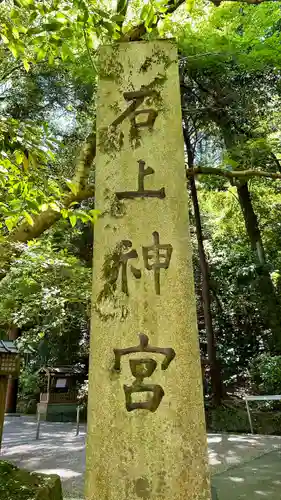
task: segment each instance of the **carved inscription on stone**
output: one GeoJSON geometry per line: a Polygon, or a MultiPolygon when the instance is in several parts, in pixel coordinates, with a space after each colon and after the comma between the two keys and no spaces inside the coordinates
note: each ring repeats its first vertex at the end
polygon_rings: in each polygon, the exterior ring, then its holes
{"type": "Polygon", "coordinates": [[[119,200],[125,199],[142,198],[158,198],[162,199],[165,198],[165,189],[164,187],[158,190],[146,190],[144,187],[144,180],[146,176],[154,174],[156,172],[150,167],[145,167],[146,163],[142,160],[139,160],[138,163],[139,168],[138,179],[138,188],[136,191],[132,191],[116,192],[116,195],[119,200]]]}
{"type": "MultiPolygon", "coordinates": [[[[143,409],[155,412],[159,406],[165,393],[161,385],[145,383],[144,379],[150,377],[156,369],[157,363],[153,358],[138,358],[136,359],[130,359],[129,362],[131,372],[135,379],[131,385],[123,385],[125,396],[125,400],[126,408],[128,412],[139,409],[143,409]],[[146,393],[151,394],[146,401],[136,402],[133,401],[133,395],[136,393],[146,393]]],[[[161,370],[166,370],[176,355],[174,349],[170,348],[161,348],[150,345],[148,336],[140,332],[139,336],[140,342],[138,346],[121,349],[114,349],[115,360],[114,369],[119,372],[121,371],[121,357],[127,355],[137,353],[154,353],[163,355],[165,358],[161,365],[161,370]]]]}
{"type": "MultiPolygon", "coordinates": [[[[154,272],[154,281],[155,291],[157,295],[160,295],[160,273],[161,269],[167,270],[170,264],[173,248],[171,244],[160,244],[160,239],[158,231],[154,231],[152,235],[153,237],[153,244],[151,245],[142,247],[142,255],[145,269],[154,272]]],[[[119,261],[119,268],[121,268],[121,289],[124,294],[129,295],[128,278],[128,264],[131,259],[138,259],[139,257],[137,250],[132,248],[133,244],[130,240],[121,240],[121,251],[119,261]]],[[[137,268],[130,263],[130,270],[133,276],[137,279],[141,279],[142,275],[142,270],[137,268]]]]}
{"type": "Polygon", "coordinates": [[[124,99],[128,102],[132,101],[129,105],[124,112],[123,112],[116,118],[112,124],[113,127],[116,127],[120,124],[127,118],[129,118],[131,125],[131,135],[137,133],[137,129],[144,128],[148,128],[152,130],[156,119],[158,115],[158,111],[152,108],[144,109],[138,109],[147,97],[157,97],[158,93],[154,90],[149,89],[144,87],[137,91],[125,92],[123,94],[124,99]]]}

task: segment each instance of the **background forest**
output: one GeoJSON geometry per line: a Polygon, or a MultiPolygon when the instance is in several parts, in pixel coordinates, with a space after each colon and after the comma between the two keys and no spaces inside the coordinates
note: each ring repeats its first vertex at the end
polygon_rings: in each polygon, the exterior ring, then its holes
{"type": "Polygon", "coordinates": [[[98,215],[94,208],[95,109],[99,66],[97,49],[102,43],[164,37],[176,39],[179,47],[179,63],[186,162],[186,186],[189,196],[200,343],[203,359],[208,358],[209,375],[207,404],[219,406],[213,426],[224,426],[223,410],[234,413],[230,431],[237,425],[239,402],[233,400],[246,391],[279,394],[281,389],[281,60],[281,2],[266,2],[259,5],[234,2],[219,4],[202,1],[188,3],[158,0],[148,2],[119,0],[117,8],[108,1],[63,1],[15,0],[0,2],[0,275],[0,338],[15,338],[23,355],[19,404],[21,409],[32,410],[40,389],[36,372],[45,364],[88,364],[92,256],[94,243],[94,223],[98,215]]]}

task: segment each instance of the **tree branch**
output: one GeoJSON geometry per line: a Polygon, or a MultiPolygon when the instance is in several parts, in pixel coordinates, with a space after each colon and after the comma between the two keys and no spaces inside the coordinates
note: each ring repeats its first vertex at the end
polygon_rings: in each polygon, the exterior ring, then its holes
{"type": "MultiPolygon", "coordinates": [[[[125,34],[121,37],[121,41],[138,41],[146,34],[146,30],[145,23],[142,23],[133,27],[129,32],[125,34]]],[[[168,0],[166,7],[168,9],[164,12],[160,12],[156,13],[156,19],[155,23],[150,28],[156,28],[160,19],[167,15],[174,13],[181,5],[185,3],[186,0],[168,0]]]]}
{"type": "Polygon", "coordinates": [[[96,155],[96,137],[95,133],[88,134],[88,136],[82,148],[81,149],[80,153],[76,162],[76,167],[74,176],[72,182],[76,187],[77,192],[85,189],[87,181],[89,177],[90,172],[93,161],[96,155]]]}
{"type": "Polygon", "coordinates": [[[274,179],[281,179],[281,173],[275,173],[269,172],[250,169],[241,171],[228,171],[223,169],[211,167],[198,167],[187,171],[187,176],[208,175],[215,175],[224,177],[230,179],[235,179],[233,178],[242,179],[254,177],[274,179]]]}
{"type": "MultiPolygon", "coordinates": [[[[48,229],[57,221],[61,218],[61,213],[49,208],[49,209],[39,214],[34,220],[34,225],[32,226],[27,223],[22,224],[12,232],[8,238],[8,242],[20,242],[25,243],[33,239],[38,237],[42,234],[48,229]]],[[[95,189],[93,185],[89,185],[87,188],[78,192],[77,195],[72,194],[66,195],[63,204],[64,208],[68,208],[72,202],[80,202],[88,199],[94,197],[95,189]]]]}
{"type": "MultiPolygon", "coordinates": [[[[132,28],[129,32],[125,34],[121,37],[121,41],[139,41],[146,33],[146,28],[144,23],[142,23],[132,28]]],[[[156,28],[159,21],[166,15],[174,13],[181,5],[185,3],[186,0],[168,0],[166,7],[167,7],[167,11],[160,13],[160,12],[156,14],[157,18],[156,22],[150,27],[156,28]]],[[[242,0],[244,3],[257,5],[264,2],[269,1],[279,1],[277,0],[242,0]]],[[[225,0],[210,0],[215,6],[219,6],[225,0]]],[[[226,1],[240,2],[241,0],[228,0],[226,1]]]]}
{"type": "MultiPolygon", "coordinates": [[[[86,186],[89,176],[92,164],[96,154],[96,137],[94,133],[91,133],[87,138],[83,146],[76,162],[76,166],[75,173],[72,180],[72,183],[76,188],[77,195],[71,192],[65,195],[62,203],[64,208],[68,208],[71,203],[83,201],[93,197],[94,195],[94,186],[92,185],[86,186]]],[[[61,218],[61,213],[50,208],[35,217],[33,227],[26,222],[19,225],[9,236],[7,241],[14,242],[26,242],[38,237],[45,231],[50,228],[53,224],[61,218]]]]}

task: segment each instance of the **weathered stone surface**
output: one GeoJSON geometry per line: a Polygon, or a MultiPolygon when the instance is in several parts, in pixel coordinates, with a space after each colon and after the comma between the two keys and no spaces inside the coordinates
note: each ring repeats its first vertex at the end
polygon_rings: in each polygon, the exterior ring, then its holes
{"type": "MultiPolygon", "coordinates": [[[[97,115],[98,145],[96,172],[96,207],[102,213],[95,227],[93,311],[90,368],[86,489],[86,500],[147,500],[209,500],[211,496],[208,473],[206,441],[193,279],[184,160],[176,47],[171,41],[123,44],[102,49],[100,65],[101,71],[97,115]],[[157,368],[143,383],[157,385],[161,401],[155,412],[141,409],[126,411],[124,385],[131,387],[135,379],[130,370],[129,360],[152,358],[158,362],[157,368]],[[159,348],[172,348],[176,353],[166,370],[161,370],[161,354],[143,352],[122,357],[119,372],[114,369],[115,358],[113,349],[122,349],[138,345],[140,332],[148,336],[150,344],[159,348]],[[133,106],[136,101],[123,93],[140,90],[154,91],[134,108],[138,111],[146,109],[157,111],[136,116],[137,124],[151,118],[151,128],[134,126],[133,106]],[[158,236],[154,232],[159,234],[160,244],[170,245],[160,251],[162,264],[167,257],[167,269],[160,269],[158,277],[151,267],[156,252],[142,248],[151,246],[158,236]],[[162,191],[155,197],[141,197],[138,176],[147,167],[154,169],[143,177],[145,190],[162,191]],[[121,264],[124,254],[135,249],[127,263],[127,281],[121,264]],[[124,192],[139,190],[137,198],[124,198],[124,192]],[[132,104],[131,114],[125,118],[122,114],[132,104]],[[172,251],[170,262],[167,255],[172,251]]],[[[132,402],[148,400],[148,393],[133,394],[132,402]]]]}
{"type": "Polygon", "coordinates": [[[18,468],[8,462],[0,461],[0,500],[62,500],[62,493],[61,484],[59,476],[53,475],[47,476],[47,475],[31,473],[27,471],[18,468]]]}

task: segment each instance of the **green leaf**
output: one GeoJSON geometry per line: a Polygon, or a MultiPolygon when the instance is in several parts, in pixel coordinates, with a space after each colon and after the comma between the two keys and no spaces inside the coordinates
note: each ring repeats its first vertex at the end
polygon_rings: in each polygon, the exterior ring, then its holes
{"type": "Polygon", "coordinates": [[[22,163],[24,157],[24,153],[20,151],[16,150],[18,151],[15,151],[15,154],[16,162],[18,165],[22,164],[22,163]]]}
{"type": "Polygon", "coordinates": [[[112,36],[114,32],[114,24],[111,23],[107,21],[102,21],[101,23],[104,28],[106,28],[110,36],[112,36]]]}
{"type": "Polygon", "coordinates": [[[13,27],[12,29],[12,33],[15,39],[19,39],[19,30],[18,32],[17,28],[13,27]]]}
{"type": "Polygon", "coordinates": [[[140,16],[140,18],[142,21],[146,21],[147,17],[149,13],[149,8],[151,7],[147,4],[145,4],[142,9],[140,16]]]}
{"type": "Polygon", "coordinates": [[[48,62],[51,67],[54,63],[55,56],[54,55],[52,52],[49,52],[48,57],[48,62]]]}
{"type": "Polygon", "coordinates": [[[34,0],[21,0],[21,4],[25,7],[30,6],[34,6],[34,0]]]}
{"type": "Polygon", "coordinates": [[[76,210],[75,212],[77,216],[81,221],[86,223],[87,222],[91,221],[92,219],[91,215],[87,212],[82,210],[76,210]]]}
{"type": "Polygon", "coordinates": [[[98,8],[95,8],[94,11],[100,16],[107,19],[110,19],[110,15],[109,13],[98,8]]]}
{"type": "Polygon", "coordinates": [[[76,183],[75,183],[70,180],[66,180],[66,183],[71,192],[75,195],[77,195],[78,191],[78,187],[76,183]]]}
{"type": "MultiPolygon", "coordinates": [[[[28,35],[32,35],[42,33],[42,29],[39,25],[38,27],[30,28],[29,27],[28,32],[27,30],[28,35]]],[[[37,44],[41,42],[39,41],[45,40],[45,36],[41,35],[40,37],[34,37],[33,42],[35,44],[37,44]]]]}
{"type": "Polygon", "coordinates": [[[86,24],[89,18],[89,12],[87,8],[84,12],[83,21],[84,24],[86,24]]]}
{"type": "Polygon", "coordinates": [[[23,214],[25,218],[29,225],[33,226],[34,224],[33,218],[31,216],[28,212],[24,211],[23,214]]]}
{"type": "Polygon", "coordinates": [[[187,0],[186,3],[186,9],[188,13],[191,13],[194,8],[195,2],[195,0],[187,0]]]}
{"type": "Polygon", "coordinates": [[[38,14],[37,15],[37,11],[33,11],[29,17],[29,24],[30,24],[36,19],[38,14]]]}
{"type": "Polygon", "coordinates": [[[69,211],[67,209],[63,208],[62,210],[61,208],[61,213],[63,218],[66,219],[67,219],[69,215],[69,211]]]}
{"type": "Polygon", "coordinates": [[[23,59],[23,64],[26,71],[29,72],[30,68],[30,65],[28,61],[26,60],[28,59],[23,59]]]}
{"type": "Polygon", "coordinates": [[[44,59],[46,55],[46,52],[45,48],[41,47],[41,49],[40,47],[37,53],[37,61],[40,61],[44,59]]]}
{"type": "Polygon", "coordinates": [[[9,217],[5,220],[5,224],[9,232],[11,232],[14,227],[15,227],[16,223],[14,217],[9,217]]]}
{"type": "Polygon", "coordinates": [[[150,27],[153,23],[155,15],[155,11],[153,6],[150,4],[147,15],[145,21],[145,23],[146,27],[150,27]]]}
{"type": "Polygon", "coordinates": [[[13,8],[10,12],[10,15],[11,19],[17,19],[19,16],[19,11],[17,9],[13,8]]]}
{"type": "Polygon", "coordinates": [[[9,44],[9,40],[5,35],[1,33],[1,37],[3,41],[5,44],[9,44]]]}
{"type": "Polygon", "coordinates": [[[72,58],[72,52],[69,47],[67,43],[64,42],[62,45],[61,52],[61,56],[63,61],[65,61],[72,58]]]}
{"type": "Polygon", "coordinates": [[[19,54],[18,50],[16,46],[12,44],[9,44],[9,48],[11,51],[14,57],[17,58],[19,54]]]}
{"type": "Polygon", "coordinates": [[[51,202],[50,205],[50,209],[51,207],[54,211],[59,212],[60,212],[60,208],[55,202],[51,202]]]}
{"type": "Polygon", "coordinates": [[[69,216],[69,219],[72,227],[75,227],[77,220],[77,219],[76,215],[73,214],[69,216]]]}
{"type": "Polygon", "coordinates": [[[93,223],[94,222],[95,222],[100,214],[101,213],[100,210],[93,209],[89,211],[90,216],[91,215],[93,223]]]}
{"type": "Polygon", "coordinates": [[[52,22],[44,24],[43,23],[43,28],[47,31],[58,31],[60,30],[62,25],[61,22],[56,21],[52,21],[52,22]]]}
{"type": "Polygon", "coordinates": [[[128,0],[118,0],[117,7],[117,12],[118,14],[122,13],[126,13],[126,12],[128,5],[128,0]]]}
{"type": "Polygon", "coordinates": [[[64,38],[69,38],[73,37],[73,30],[69,27],[62,29],[61,33],[61,37],[64,38]]]}
{"type": "Polygon", "coordinates": [[[23,26],[18,26],[18,30],[20,34],[21,33],[26,34],[28,30],[23,26]]]}
{"type": "Polygon", "coordinates": [[[67,20],[66,16],[62,13],[58,12],[55,17],[60,23],[68,22],[67,21],[67,20]]]}
{"type": "Polygon", "coordinates": [[[120,14],[116,14],[118,15],[114,15],[111,19],[112,22],[123,22],[124,20],[124,15],[120,14]]]}
{"type": "Polygon", "coordinates": [[[54,160],[55,158],[55,154],[50,150],[49,149],[46,153],[51,160],[54,160]]]}

